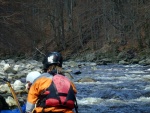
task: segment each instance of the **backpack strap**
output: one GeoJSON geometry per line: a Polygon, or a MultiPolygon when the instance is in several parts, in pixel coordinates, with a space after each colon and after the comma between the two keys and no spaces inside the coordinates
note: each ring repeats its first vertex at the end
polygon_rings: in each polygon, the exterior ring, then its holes
{"type": "Polygon", "coordinates": [[[60,106],[62,104],[60,99],[59,94],[53,81],[52,80],[52,85],[54,88],[56,94],[59,101],[60,106]]]}
{"type": "Polygon", "coordinates": [[[78,106],[77,101],[75,96],[74,95],[75,101],[75,109],[76,113],[78,113],[78,106]]]}

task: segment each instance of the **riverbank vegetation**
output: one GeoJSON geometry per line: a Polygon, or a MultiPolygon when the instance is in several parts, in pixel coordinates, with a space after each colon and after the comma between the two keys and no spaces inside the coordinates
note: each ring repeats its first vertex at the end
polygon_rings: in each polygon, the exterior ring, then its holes
{"type": "Polygon", "coordinates": [[[0,7],[1,5],[0,12],[0,53],[1,59],[13,57],[38,59],[43,55],[39,52],[45,53],[48,51],[57,51],[61,52],[66,60],[70,58],[80,60],[99,60],[109,58],[115,61],[122,60],[126,61],[130,60],[134,60],[136,63],[135,59],[142,60],[150,57],[150,21],[149,17],[150,13],[150,1],[146,0],[84,0],[85,1],[77,0],[35,0],[24,0],[20,1],[16,0],[11,1],[9,0],[0,0],[0,7]],[[83,58],[88,55],[90,59],[83,58]],[[93,54],[95,58],[91,58],[93,54]]]}

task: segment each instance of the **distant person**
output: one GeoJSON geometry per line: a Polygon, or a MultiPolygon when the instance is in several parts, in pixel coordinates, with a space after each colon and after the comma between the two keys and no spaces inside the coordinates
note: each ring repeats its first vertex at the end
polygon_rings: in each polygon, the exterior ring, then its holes
{"type": "MultiPolygon", "coordinates": [[[[70,113],[74,113],[73,109],[75,108],[76,112],[78,112],[77,110],[77,106],[76,99],[75,95],[77,92],[75,85],[62,73],[62,57],[60,53],[56,52],[49,52],[45,57],[43,61],[43,67],[44,73],[40,75],[38,73],[35,77],[34,74],[30,74],[30,76],[34,77],[31,79],[33,79],[31,84],[28,84],[29,93],[28,94],[26,108],[26,112],[29,113],[70,113]]],[[[28,76],[27,76],[27,77],[31,78],[28,76]]]]}
{"type": "Polygon", "coordinates": [[[33,71],[27,74],[29,75],[26,76],[26,80],[27,86],[26,84],[26,88],[28,91],[30,87],[33,83],[36,77],[37,79],[41,74],[41,73],[37,71],[33,71]]]}

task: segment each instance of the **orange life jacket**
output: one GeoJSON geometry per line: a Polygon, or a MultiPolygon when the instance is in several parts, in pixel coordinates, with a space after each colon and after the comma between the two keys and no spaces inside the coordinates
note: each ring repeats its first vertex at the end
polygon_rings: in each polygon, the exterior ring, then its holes
{"type": "Polygon", "coordinates": [[[45,108],[48,107],[55,107],[60,106],[65,107],[71,109],[73,109],[75,106],[75,95],[73,89],[69,80],[65,76],[58,74],[54,75],[54,76],[52,80],[52,84],[40,95],[39,99],[40,99],[37,105],[38,106],[45,108]]]}

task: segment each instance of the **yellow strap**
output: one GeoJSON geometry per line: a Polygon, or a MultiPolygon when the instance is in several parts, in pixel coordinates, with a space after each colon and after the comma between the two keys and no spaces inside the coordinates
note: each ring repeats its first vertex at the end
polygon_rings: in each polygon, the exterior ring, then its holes
{"type": "Polygon", "coordinates": [[[10,91],[11,91],[14,98],[17,104],[18,108],[20,112],[21,113],[23,113],[20,105],[16,95],[15,92],[11,86],[12,85],[8,82],[7,82],[9,89],[10,87],[10,91]]]}

